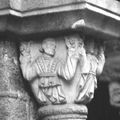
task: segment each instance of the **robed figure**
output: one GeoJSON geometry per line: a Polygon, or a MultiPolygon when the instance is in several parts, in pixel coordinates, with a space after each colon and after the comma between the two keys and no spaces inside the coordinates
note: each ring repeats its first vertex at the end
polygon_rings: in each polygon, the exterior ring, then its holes
{"type": "Polygon", "coordinates": [[[84,42],[82,46],[81,44],[81,48],[80,51],[82,52],[79,52],[81,55],[79,59],[80,63],[80,65],[78,65],[80,69],[80,77],[77,79],[79,79],[78,88],[78,94],[77,94],[75,102],[78,103],[82,103],[86,104],[91,101],[94,96],[94,92],[97,87],[97,76],[101,74],[103,70],[103,67],[105,63],[105,59],[103,47],[98,48],[100,49],[95,48],[95,44],[91,41],[89,45],[89,51],[87,52],[84,46],[84,42]]]}
{"type": "MultiPolygon", "coordinates": [[[[29,48],[28,45],[25,51],[22,47],[21,50],[21,55],[20,57],[21,67],[24,78],[28,80],[31,84],[32,90],[37,100],[40,104],[40,105],[51,104],[61,104],[66,103],[66,98],[62,88],[61,79],[61,78],[65,78],[62,80],[71,80],[75,73],[78,59],[79,58],[75,56],[73,52],[71,54],[71,49],[69,45],[66,46],[69,46],[68,51],[67,57],[66,61],[59,58],[55,57],[56,47],[56,43],[54,39],[52,38],[48,38],[44,40],[43,41],[41,46],[42,48],[41,52],[42,54],[35,59],[36,60],[31,61],[29,48]]],[[[69,42],[65,43],[68,44],[68,43],[69,42]]]]}

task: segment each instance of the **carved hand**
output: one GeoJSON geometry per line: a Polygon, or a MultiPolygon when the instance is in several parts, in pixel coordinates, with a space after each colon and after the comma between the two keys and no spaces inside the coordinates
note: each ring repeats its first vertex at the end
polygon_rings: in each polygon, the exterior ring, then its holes
{"type": "Polygon", "coordinates": [[[99,49],[99,54],[104,54],[104,49],[105,48],[101,47],[99,49]]]}
{"type": "Polygon", "coordinates": [[[21,45],[20,50],[22,55],[25,56],[29,56],[30,54],[30,42],[29,44],[25,44],[21,45]]]}
{"type": "Polygon", "coordinates": [[[80,56],[79,55],[78,51],[74,49],[68,49],[68,56],[74,58],[79,59],[80,56]]]}

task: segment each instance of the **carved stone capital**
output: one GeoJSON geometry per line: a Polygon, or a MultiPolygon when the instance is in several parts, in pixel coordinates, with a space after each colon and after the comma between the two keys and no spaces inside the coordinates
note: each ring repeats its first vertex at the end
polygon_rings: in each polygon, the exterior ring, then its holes
{"type": "Polygon", "coordinates": [[[40,42],[30,42],[22,43],[20,47],[21,52],[20,57],[21,68],[24,78],[30,83],[34,96],[40,106],[38,111],[40,120],[56,120],[60,119],[61,120],[66,119],[66,120],[70,119],[81,120],[86,120],[87,116],[87,109],[86,104],[91,101],[94,96],[94,91],[97,87],[97,75],[101,74],[105,62],[104,51],[103,46],[96,44],[94,40],[87,41],[84,37],[78,34],[74,34],[56,38],[46,38],[40,42]]]}

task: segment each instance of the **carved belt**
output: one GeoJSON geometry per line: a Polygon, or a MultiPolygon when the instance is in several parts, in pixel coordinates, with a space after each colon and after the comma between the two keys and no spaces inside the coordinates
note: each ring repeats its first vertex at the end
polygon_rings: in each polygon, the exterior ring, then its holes
{"type": "Polygon", "coordinates": [[[39,76],[42,77],[56,77],[58,75],[54,73],[48,73],[44,72],[46,73],[40,73],[39,76]]]}
{"type": "Polygon", "coordinates": [[[95,72],[89,71],[91,72],[86,73],[82,73],[82,75],[87,75],[91,74],[95,76],[96,76],[95,72]]]}

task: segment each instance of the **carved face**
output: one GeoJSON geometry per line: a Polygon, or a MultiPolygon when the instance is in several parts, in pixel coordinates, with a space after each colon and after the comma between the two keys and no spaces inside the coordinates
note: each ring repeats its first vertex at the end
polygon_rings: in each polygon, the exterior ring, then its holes
{"type": "Polygon", "coordinates": [[[78,43],[78,47],[82,48],[84,45],[83,41],[80,37],[78,43]]]}
{"type": "Polygon", "coordinates": [[[70,48],[71,48],[75,49],[79,47],[80,48],[84,46],[83,40],[81,39],[79,35],[76,34],[72,36],[65,37],[67,47],[70,48]]]}
{"type": "Polygon", "coordinates": [[[116,81],[112,82],[109,84],[109,91],[110,101],[111,105],[116,106],[114,107],[119,107],[120,109],[120,82],[116,81]]]}
{"type": "Polygon", "coordinates": [[[55,53],[56,45],[55,40],[51,38],[46,38],[48,39],[43,40],[42,47],[45,53],[51,56],[53,56],[55,53]]]}

